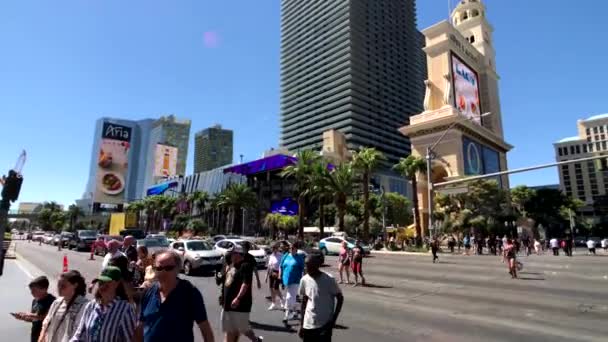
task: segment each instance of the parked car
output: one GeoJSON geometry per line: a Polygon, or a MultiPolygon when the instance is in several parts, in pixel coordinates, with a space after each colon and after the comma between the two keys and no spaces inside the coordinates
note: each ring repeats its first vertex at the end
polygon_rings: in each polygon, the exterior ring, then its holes
{"type": "Polygon", "coordinates": [[[226,238],[226,236],[224,235],[216,235],[212,237],[211,236],[211,240],[212,240],[214,244],[222,240],[225,240],[226,238]]]}
{"type": "MultiPolygon", "coordinates": [[[[356,240],[352,238],[348,237],[333,236],[320,240],[319,245],[319,250],[325,255],[339,255],[341,247],[343,242],[346,242],[349,249],[352,249],[355,245],[356,240]]],[[[369,255],[371,251],[370,245],[361,244],[365,255],[369,255]]]]}
{"type": "Polygon", "coordinates": [[[53,241],[53,240],[55,233],[51,233],[53,232],[49,233],[45,233],[42,239],[43,243],[47,244],[51,244],[53,241]]]}
{"type": "Polygon", "coordinates": [[[164,241],[156,239],[139,239],[141,240],[137,240],[137,242],[136,247],[139,248],[140,246],[144,246],[148,248],[148,252],[151,256],[154,253],[159,252],[165,250],[169,248],[169,244],[168,241],[164,241]]]}
{"type": "Polygon", "coordinates": [[[159,240],[168,244],[170,244],[170,242],[166,235],[162,234],[148,234],[146,237],[146,239],[155,239],[159,240]]]}
{"type": "Polygon", "coordinates": [[[101,236],[103,240],[103,244],[95,244],[94,254],[102,256],[105,256],[107,252],[108,248],[107,247],[108,242],[112,240],[116,240],[122,243],[123,239],[123,237],[119,235],[101,235],[101,236]]]}
{"type": "Polygon", "coordinates": [[[68,247],[69,242],[72,238],[74,235],[74,233],[65,231],[63,232],[61,232],[61,239],[62,247],[68,247]]]}
{"type": "Polygon", "coordinates": [[[97,238],[97,232],[93,230],[78,230],[70,239],[68,246],[69,249],[75,249],[79,251],[83,250],[90,251],[93,244],[97,238]]]}
{"type": "Polygon", "coordinates": [[[61,234],[55,234],[53,237],[51,244],[54,246],[60,245],[59,244],[61,240],[61,234]]]}
{"type": "Polygon", "coordinates": [[[125,229],[121,231],[119,233],[123,238],[127,236],[133,236],[136,240],[143,239],[146,237],[144,230],[140,229],[133,229],[129,228],[131,229],[125,229]]]}
{"type": "Polygon", "coordinates": [[[35,241],[39,241],[43,239],[45,234],[43,231],[34,231],[32,235],[32,240],[35,241]]]}
{"type": "MultiPolygon", "coordinates": [[[[214,249],[218,251],[223,255],[231,249],[236,245],[242,246],[242,245],[245,240],[241,239],[226,239],[220,241],[215,244],[214,249]]],[[[266,254],[265,250],[252,243],[250,248],[249,254],[253,255],[257,263],[258,268],[265,268],[266,264],[268,258],[266,254]]]]}
{"type": "Polygon", "coordinates": [[[173,243],[172,243],[170,248],[174,250],[182,256],[183,270],[186,275],[190,275],[199,270],[206,271],[217,271],[221,268],[222,262],[222,253],[212,248],[214,246],[203,240],[179,240],[173,243]]]}

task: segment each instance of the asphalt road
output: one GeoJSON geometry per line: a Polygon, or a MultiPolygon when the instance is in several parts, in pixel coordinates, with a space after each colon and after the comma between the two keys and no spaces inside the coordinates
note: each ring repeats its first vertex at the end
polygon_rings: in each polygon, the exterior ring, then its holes
{"type": "MultiPolygon", "coordinates": [[[[525,264],[520,279],[512,280],[500,258],[492,256],[441,255],[439,264],[431,264],[431,256],[395,255],[378,255],[365,259],[364,268],[370,287],[344,287],[345,305],[333,341],[361,342],[366,341],[386,342],[417,341],[606,341],[608,337],[608,254],[594,257],[579,254],[574,257],[532,256],[519,258],[525,264]]],[[[70,251],[59,252],[53,247],[19,241],[17,248],[19,262],[34,275],[42,272],[52,277],[61,271],[63,254],[67,255],[70,269],[78,269],[90,280],[100,269],[100,258],[96,256],[96,261],[88,261],[88,254],[70,251]]],[[[282,315],[279,311],[267,312],[267,289],[254,291],[254,305],[251,320],[256,331],[265,337],[265,341],[299,341],[294,330],[285,328],[281,322],[282,315]]],[[[218,291],[212,276],[186,277],[201,290],[206,301],[208,314],[217,338],[220,334],[218,291]]],[[[335,258],[331,257],[326,261],[333,265],[323,269],[335,275],[335,258]]]]}

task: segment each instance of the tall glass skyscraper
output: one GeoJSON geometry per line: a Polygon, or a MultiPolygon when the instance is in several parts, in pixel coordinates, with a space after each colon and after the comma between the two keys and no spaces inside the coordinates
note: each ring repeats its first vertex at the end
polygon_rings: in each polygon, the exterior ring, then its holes
{"type": "Polygon", "coordinates": [[[210,170],[233,163],[233,130],[223,129],[221,125],[216,125],[200,131],[195,134],[194,169],[194,173],[198,173],[210,170]]]}
{"type": "Polygon", "coordinates": [[[281,118],[281,145],[292,151],[304,149],[322,149],[322,132],[332,129],[344,132],[349,150],[362,146],[375,147],[387,156],[386,166],[393,164],[410,153],[409,140],[397,130],[408,122],[409,116],[420,113],[423,109],[424,81],[426,74],[425,56],[422,51],[423,39],[416,27],[416,13],[415,0],[338,0],[313,2],[294,0],[282,0],[281,7],[281,118]]]}

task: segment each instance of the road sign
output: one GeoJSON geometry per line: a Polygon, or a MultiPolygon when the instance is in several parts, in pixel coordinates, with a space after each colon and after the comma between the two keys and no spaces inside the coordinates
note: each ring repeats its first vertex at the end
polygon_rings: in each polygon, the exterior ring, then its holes
{"type": "Polygon", "coordinates": [[[467,193],[469,189],[468,190],[468,185],[464,185],[466,186],[450,187],[442,188],[437,190],[437,192],[443,195],[453,195],[467,193]]]}

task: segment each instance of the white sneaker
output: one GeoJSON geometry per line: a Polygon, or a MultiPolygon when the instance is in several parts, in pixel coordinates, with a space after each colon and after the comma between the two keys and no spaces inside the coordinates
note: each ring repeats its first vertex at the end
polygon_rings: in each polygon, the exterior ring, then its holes
{"type": "Polygon", "coordinates": [[[273,303],[268,307],[268,311],[278,310],[280,308],[274,303],[273,303]]]}

